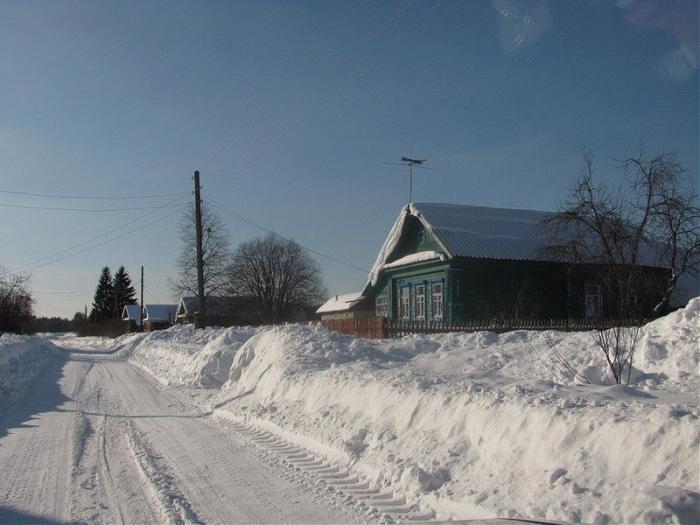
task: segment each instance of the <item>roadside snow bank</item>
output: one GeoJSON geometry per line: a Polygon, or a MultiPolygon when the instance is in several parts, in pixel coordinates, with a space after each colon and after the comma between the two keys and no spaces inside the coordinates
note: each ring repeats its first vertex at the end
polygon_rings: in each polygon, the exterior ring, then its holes
{"type": "Polygon", "coordinates": [[[410,499],[435,510],[440,518],[526,517],[596,523],[696,523],[700,509],[699,478],[698,388],[700,384],[700,299],[695,299],[686,308],[646,326],[640,343],[632,387],[603,385],[606,375],[602,354],[587,333],[530,332],[416,335],[397,340],[371,341],[344,336],[318,327],[288,326],[263,329],[241,345],[233,359],[229,378],[213,405],[239,418],[273,430],[302,445],[354,469],[372,481],[401,490],[410,499]],[[562,366],[555,354],[562,355],[570,367],[562,366]],[[591,384],[579,384],[583,374],[591,384]]]}
{"type": "Polygon", "coordinates": [[[128,357],[130,361],[148,372],[165,384],[193,386],[208,388],[219,388],[228,378],[231,365],[237,349],[255,333],[258,329],[245,327],[219,328],[208,328],[204,330],[195,330],[191,325],[175,326],[167,330],[144,333],[127,334],[116,339],[113,344],[121,357],[128,357]]]}
{"type": "Polygon", "coordinates": [[[50,361],[64,355],[62,351],[44,338],[36,336],[23,336],[11,334],[3,334],[0,338],[0,415],[10,405],[23,396],[37,377],[42,373],[50,361]]]}

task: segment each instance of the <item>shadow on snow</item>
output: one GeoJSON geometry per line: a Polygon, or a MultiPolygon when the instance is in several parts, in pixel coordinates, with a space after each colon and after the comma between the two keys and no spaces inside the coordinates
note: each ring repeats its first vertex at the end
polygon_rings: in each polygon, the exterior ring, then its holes
{"type": "Polygon", "coordinates": [[[58,407],[70,399],[61,390],[61,381],[64,376],[63,367],[69,359],[68,355],[52,359],[33,382],[29,384],[27,390],[21,398],[0,415],[0,439],[8,435],[10,430],[18,428],[29,428],[35,426],[34,422],[37,416],[42,413],[57,411],[58,407]]]}

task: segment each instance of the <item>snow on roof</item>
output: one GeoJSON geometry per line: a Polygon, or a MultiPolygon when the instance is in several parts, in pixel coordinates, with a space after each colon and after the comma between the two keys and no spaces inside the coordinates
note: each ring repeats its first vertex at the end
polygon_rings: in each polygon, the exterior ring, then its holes
{"type": "Polygon", "coordinates": [[[126,321],[135,321],[138,325],[141,320],[140,311],[140,307],[136,303],[131,305],[125,305],[122,311],[122,319],[126,321]]]}
{"type": "Polygon", "coordinates": [[[348,311],[352,307],[364,299],[364,298],[361,292],[352,293],[343,295],[336,295],[332,297],[320,307],[316,311],[318,314],[344,311],[348,311]]]}
{"type": "MultiPolygon", "coordinates": [[[[228,308],[232,307],[239,298],[238,297],[214,296],[206,297],[206,306],[208,314],[218,314],[225,313],[228,308]]],[[[189,315],[193,315],[199,308],[197,296],[183,296],[180,301],[177,308],[177,317],[185,317],[189,315]]]]}
{"type": "Polygon", "coordinates": [[[537,226],[552,213],[540,211],[506,209],[464,205],[429,203],[411,203],[402,210],[392,228],[376,260],[369,277],[371,285],[375,285],[381,270],[386,267],[388,261],[399,242],[406,217],[412,215],[418,218],[426,229],[432,232],[449,257],[473,257],[520,260],[537,260],[537,250],[547,242],[537,226]]]}
{"type": "Polygon", "coordinates": [[[414,204],[411,211],[413,215],[418,215],[446,248],[450,256],[483,257],[501,259],[537,259],[537,252],[546,242],[546,238],[538,227],[541,222],[553,214],[548,212],[527,210],[519,210],[446,204],[414,204]]]}
{"type": "Polygon", "coordinates": [[[436,259],[445,260],[445,256],[444,255],[434,251],[423,251],[411,254],[410,254],[389,263],[384,264],[382,268],[389,268],[401,266],[403,265],[432,260],[436,259]]]}
{"type": "Polygon", "coordinates": [[[172,304],[148,304],[144,306],[144,320],[159,322],[174,322],[178,305],[172,304]]]}

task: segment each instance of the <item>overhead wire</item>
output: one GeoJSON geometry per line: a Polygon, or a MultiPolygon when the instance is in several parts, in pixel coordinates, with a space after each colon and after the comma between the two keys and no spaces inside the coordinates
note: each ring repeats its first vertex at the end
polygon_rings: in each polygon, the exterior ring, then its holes
{"type": "Polygon", "coordinates": [[[0,203],[0,207],[28,209],[41,210],[60,211],[83,212],[97,213],[104,212],[115,212],[134,211],[161,208],[158,206],[132,207],[122,208],[100,209],[73,208],[61,207],[34,206],[32,205],[18,205],[14,204],[0,203]]]}
{"type": "Polygon", "coordinates": [[[137,195],[116,196],[94,195],[66,195],[58,194],[38,193],[22,191],[0,190],[0,193],[5,194],[20,195],[46,198],[65,199],[105,200],[122,200],[143,199],[162,198],[183,195],[190,192],[181,192],[137,195]]]}
{"type": "Polygon", "coordinates": [[[67,254],[67,255],[39,264],[33,266],[25,269],[25,271],[31,271],[46,266],[50,265],[75,256],[85,252],[99,247],[149,226],[162,221],[172,216],[176,213],[180,212],[180,209],[177,209],[172,212],[151,222],[138,226],[138,227],[110,238],[102,242],[85,248],[76,252],[67,254]]]}
{"type": "Polygon", "coordinates": [[[47,260],[56,257],[94,241],[99,239],[139,221],[156,213],[160,210],[173,206],[178,206],[182,204],[184,199],[180,198],[181,199],[174,199],[167,203],[162,205],[147,213],[126,222],[118,226],[103,233],[52,254],[35,260],[20,267],[17,271],[23,271],[28,267],[47,260]]]}
{"type": "MultiPolygon", "coordinates": [[[[265,227],[228,208],[222,204],[210,198],[202,199],[241,221],[249,225],[271,234],[275,235],[282,238],[287,238],[275,231],[265,227]]],[[[314,254],[332,261],[368,275],[368,270],[359,267],[304,245],[295,241],[301,246],[310,252],[314,254]]]]}
{"type": "Polygon", "coordinates": [[[77,295],[92,294],[92,291],[36,291],[32,290],[31,293],[33,295],[77,295]]]}

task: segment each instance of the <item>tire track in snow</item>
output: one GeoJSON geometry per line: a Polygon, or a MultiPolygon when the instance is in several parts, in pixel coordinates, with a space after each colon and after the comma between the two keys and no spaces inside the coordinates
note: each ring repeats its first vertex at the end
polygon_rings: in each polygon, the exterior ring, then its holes
{"type": "Polygon", "coordinates": [[[302,472],[307,474],[317,483],[326,487],[329,492],[334,492],[347,504],[354,504],[366,510],[368,518],[377,518],[384,522],[429,521],[435,517],[431,510],[421,511],[417,502],[408,502],[404,496],[396,493],[392,490],[382,489],[362,480],[350,470],[332,463],[325,458],[309,451],[298,445],[289,442],[268,431],[259,429],[242,422],[227,411],[215,410],[214,417],[256,446],[275,455],[297,473],[302,472]]]}
{"type": "Polygon", "coordinates": [[[107,438],[107,432],[108,420],[107,416],[103,416],[100,427],[98,441],[98,458],[99,466],[98,473],[106,496],[112,507],[116,509],[117,517],[121,525],[125,523],[124,515],[115,492],[110,464],[108,459],[106,442],[107,438]]]}
{"type": "Polygon", "coordinates": [[[85,450],[86,442],[92,433],[92,428],[88,419],[82,411],[78,411],[73,414],[71,425],[71,478],[74,479],[79,476],[80,464],[85,450]]]}
{"type": "Polygon", "coordinates": [[[157,455],[147,443],[145,437],[141,435],[130,425],[127,434],[127,445],[132,454],[141,475],[151,493],[151,497],[158,507],[161,515],[165,521],[179,525],[189,524],[196,525],[203,524],[190,504],[178,487],[175,479],[161,457],[157,455]]]}

